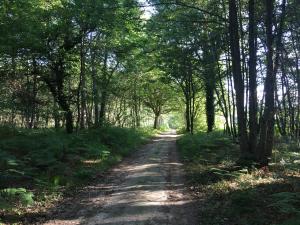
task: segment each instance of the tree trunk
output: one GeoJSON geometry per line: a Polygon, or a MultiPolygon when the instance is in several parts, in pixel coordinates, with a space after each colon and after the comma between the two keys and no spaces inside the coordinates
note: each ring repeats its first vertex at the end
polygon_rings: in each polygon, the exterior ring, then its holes
{"type": "Polygon", "coordinates": [[[273,18],[274,0],[265,0],[266,10],[266,26],[267,48],[267,72],[265,84],[265,107],[263,116],[261,120],[260,127],[260,138],[257,152],[256,157],[259,163],[263,166],[268,165],[269,159],[271,156],[273,146],[274,128],[274,101],[275,79],[273,67],[273,34],[272,30],[273,24],[273,18]]]}
{"type": "Polygon", "coordinates": [[[189,110],[190,105],[188,97],[186,97],[186,110],[185,114],[186,120],[186,130],[189,134],[191,132],[190,127],[190,108],[189,110]]]}
{"type": "Polygon", "coordinates": [[[158,128],[159,114],[155,114],[154,120],[154,124],[153,128],[156,129],[158,128]]]}
{"type": "Polygon", "coordinates": [[[100,106],[99,119],[99,126],[102,127],[103,127],[105,121],[106,105],[107,98],[107,94],[104,90],[101,95],[101,102],[100,106]]]}
{"type": "MultiPolygon", "coordinates": [[[[206,44],[207,46],[203,47],[203,61],[204,59],[206,65],[204,67],[204,81],[206,102],[205,103],[206,114],[207,132],[212,132],[214,127],[215,119],[215,107],[214,103],[215,99],[214,94],[216,83],[216,66],[218,58],[217,59],[216,53],[217,55],[216,50],[214,46],[214,44],[206,44]]],[[[209,32],[206,38],[207,38],[207,42],[209,43],[209,39],[210,37],[209,32]]]]}
{"type": "Polygon", "coordinates": [[[73,115],[70,106],[70,104],[67,99],[68,99],[65,93],[64,92],[64,75],[65,77],[64,70],[64,66],[63,61],[64,60],[60,59],[55,64],[53,68],[52,67],[52,72],[54,77],[49,78],[45,78],[45,81],[49,88],[55,100],[64,112],[66,129],[67,133],[72,133],[73,131],[73,115]]]}
{"type": "Polygon", "coordinates": [[[207,128],[207,132],[212,132],[213,130],[214,125],[215,121],[215,114],[214,97],[214,87],[207,82],[206,85],[205,89],[206,97],[206,114],[207,128]]]}
{"type": "Polygon", "coordinates": [[[80,106],[80,129],[84,129],[86,125],[86,115],[87,111],[86,98],[86,92],[85,88],[86,84],[85,79],[85,59],[84,44],[84,40],[82,40],[80,52],[80,77],[81,79],[80,84],[81,82],[80,89],[80,93],[81,97],[80,106]]]}
{"type": "Polygon", "coordinates": [[[91,74],[92,78],[93,92],[94,110],[94,124],[97,128],[99,125],[99,97],[97,81],[97,72],[95,62],[95,53],[96,52],[92,51],[91,56],[91,74]]]}
{"type": "Polygon", "coordinates": [[[33,69],[32,73],[33,77],[33,82],[32,99],[32,106],[30,118],[29,127],[32,128],[37,128],[36,117],[37,106],[36,102],[37,94],[37,77],[38,73],[37,68],[36,61],[33,57],[32,64],[33,62],[33,69]]]}
{"type": "Polygon", "coordinates": [[[237,111],[238,127],[240,144],[241,158],[249,158],[248,145],[248,141],[246,125],[246,121],[244,109],[244,87],[243,78],[241,70],[241,63],[239,38],[238,27],[237,9],[235,0],[229,0],[229,25],[230,45],[232,61],[232,69],[234,81],[234,85],[236,93],[236,101],[237,111]]]}
{"type": "Polygon", "coordinates": [[[60,118],[58,108],[57,103],[54,98],[53,114],[54,119],[54,123],[55,129],[59,129],[60,127],[60,118]]]}
{"type": "Polygon", "coordinates": [[[299,61],[298,52],[296,46],[295,40],[293,36],[294,35],[291,35],[293,50],[295,55],[296,63],[296,78],[295,78],[297,85],[297,105],[296,110],[297,108],[296,117],[296,127],[295,136],[299,143],[300,129],[300,71],[298,63],[299,61]]]}
{"type": "Polygon", "coordinates": [[[258,124],[257,119],[258,108],[257,97],[257,73],[256,69],[257,51],[256,47],[257,47],[256,41],[257,37],[257,25],[255,13],[255,0],[250,0],[248,5],[249,9],[249,150],[252,155],[256,151],[257,139],[257,128],[258,124]]]}

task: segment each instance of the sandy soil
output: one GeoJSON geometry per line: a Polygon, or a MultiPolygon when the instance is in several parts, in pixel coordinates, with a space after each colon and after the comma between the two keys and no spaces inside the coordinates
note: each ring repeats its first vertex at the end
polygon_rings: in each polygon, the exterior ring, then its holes
{"type": "Polygon", "coordinates": [[[197,225],[196,216],[196,204],[193,200],[184,184],[184,172],[178,158],[176,150],[176,141],[177,135],[174,133],[166,133],[160,135],[152,141],[116,167],[104,178],[92,185],[87,187],[83,190],[72,200],[63,204],[55,210],[51,216],[52,219],[42,224],[52,225],[55,224],[64,225],[75,224],[98,225],[165,225],[169,224],[184,225],[197,225]]]}

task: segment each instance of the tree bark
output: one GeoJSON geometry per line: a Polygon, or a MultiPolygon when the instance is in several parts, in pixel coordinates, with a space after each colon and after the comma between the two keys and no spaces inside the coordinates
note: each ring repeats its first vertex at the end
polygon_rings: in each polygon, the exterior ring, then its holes
{"type": "Polygon", "coordinates": [[[85,88],[86,84],[85,71],[85,59],[84,42],[84,38],[82,38],[80,53],[80,76],[81,80],[80,91],[81,98],[80,105],[80,129],[84,129],[86,125],[86,115],[87,111],[86,98],[86,92],[85,88]]]}
{"type": "Polygon", "coordinates": [[[158,128],[158,126],[159,114],[155,114],[154,120],[154,124],[153,128],[156,129],[158,128]]]}
{"type": "Polygon", "coordinates": [[[258,124],[257,117],[258,110],[257,95],[257,73],[256,69],[257,51],[257,46],[256,42],[257,36],[257,25],[255,13],[255,0],[249,0],[248,6],[249,10],[249,150],[252,154],[256,151],[257,139],[257,128],[258,124]]]}
{"type": "Polygon", "coordinates": [[[96,54],[92,49],[91,52],[91,74],[92,78],[93,92],[94,112],[94,124],[97,128],[99,125],[99,96],[97,80],[97,72],[95,62],[95,54],[96,54]]]}
{"type": "Polygon", "coordinates": [[[32,70],[33,80],[33,84],[32,97],[31,102],[32,100],[32,106],[30,118],[29,127],[32,128],[37,128],[36,116],[37,106],[37,92],[38,94],[37,85],[37,76],[38,74],[36,60],[33,58],[32,62],[33,66],[33,72],[32,70]]]}
{"type": "Polygon", "coordinates": [[[107,99],[107,95],[106,91],[103,91],[101,94],[100,112],[99,113],[99,126],[102,127],[103,127],[105,120],[106,107],[107,99]]]}
{"type": "Polygon", "coordinates": [[[268,165],[269,159],[271,156],[273,146],[274,128],[274,102],[275,78],[274,74],[273,65],[273,34],[272,30],[273,24],[273,18],[274,0],[265,0],[266,12],[266,18],[265,22],[266,26],[267,50],[267,72],[265,84],[265,107],[263,116],[261,120],[260,127],[260,138],[259,142],[256,156],[259,163],[263,166],[268,165]]]}
{"type": "Polygon", "coordinates": [[[234,81],[234,85],[236,93],[237,118],[238,120],[238,129],[240,144],[241,158],[249,158],[248,147],[248,139],[246,127],[246,121],[244,107],[244,87],[243,78],[241,70],[241,63],[239,37],[239,33],[237,13],[236,0],[229,0],[229,25],[230,45],[232,61],[232,70],[234,81]]]}
{"type": "Polygon", "coordinates": [[[207,128],[207,132],[212,132],[214,127],[215,119],[215,114],[214,97],[214,87],[208,83],[206,83],[205,91],[206,97],[206,112],[207,128]]]}
{"type": "Polygon", "coordinates": [[[70,104],[66,95],[64,92],[64,75],[65,77],[64,70],[64,64],[62,59],[60,59],[56,62],[55,62],[52,69],[53,77],[44,79],[48,86],[55,100],[64,112],[66,129],[67,133],[72,133],[73,131],[73,115],[70,106],[70,104]]]}

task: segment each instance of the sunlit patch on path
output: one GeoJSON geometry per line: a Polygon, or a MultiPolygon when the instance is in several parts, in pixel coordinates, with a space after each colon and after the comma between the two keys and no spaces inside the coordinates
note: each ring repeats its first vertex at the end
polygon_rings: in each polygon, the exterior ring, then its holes
{"type": "Polygon", "coordinates": [[[178,160],[176,149],[176,141],[177,135],[173,133],[160,135],[152,142],[139,151],[133,156],[126,160],[113,171],[108,178],[106,183],[101,185],[87,188],[85,195],[90,195],[80,203],[83,210],[77,214],[73,213],[71,218],[62,219],[50,221],[46,224],[86,224],[90,225],[103,224],[109,225],[162,224],[170,224],[191,225],[196,224],[195,216],[195,205],[185,188],[184,183],[182,165],[178,160]]]}

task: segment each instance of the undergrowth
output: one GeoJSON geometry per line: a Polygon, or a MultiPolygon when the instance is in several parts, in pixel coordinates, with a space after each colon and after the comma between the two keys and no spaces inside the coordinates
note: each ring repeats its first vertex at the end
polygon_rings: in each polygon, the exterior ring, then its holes
{"type": "Polygon", "coordinates": [[[274,152],[273,161],[268,168],[257,169],[253,167],[244,168],[235,164],[238,159],[238,155],[239,151],[238,146],[231,141],[230,137],[226,136],[219,132],[215,132],[210,134],[202,133],[194,135],[184,135],[178,142],[179,150],[187,171],[190,187],[195,196],[199,198],[200,224],[209,225],[283,225],[300,225],[300,181],[299,164],[300,156],[299,149],[295,148],[289,148],[287,144],[277,142],[274,152]]]}
{"type": "Polygon", "coordinates": [[[99,129],[92,129],[83,131],[70,135],[63,132],[47,129],[29,130],[0,127],[0,225],[2,221],[8,224],[17,223],[21,223],[22,218],[28,211],[50,207],[53,202],[60,199],[63,194],[68,194],[77,188],[87,183],[96,179],[99,175],[131,153],[140,145],[144,143],[154,134],[152,129],[133,129],[110,127],[99,129]]]}

